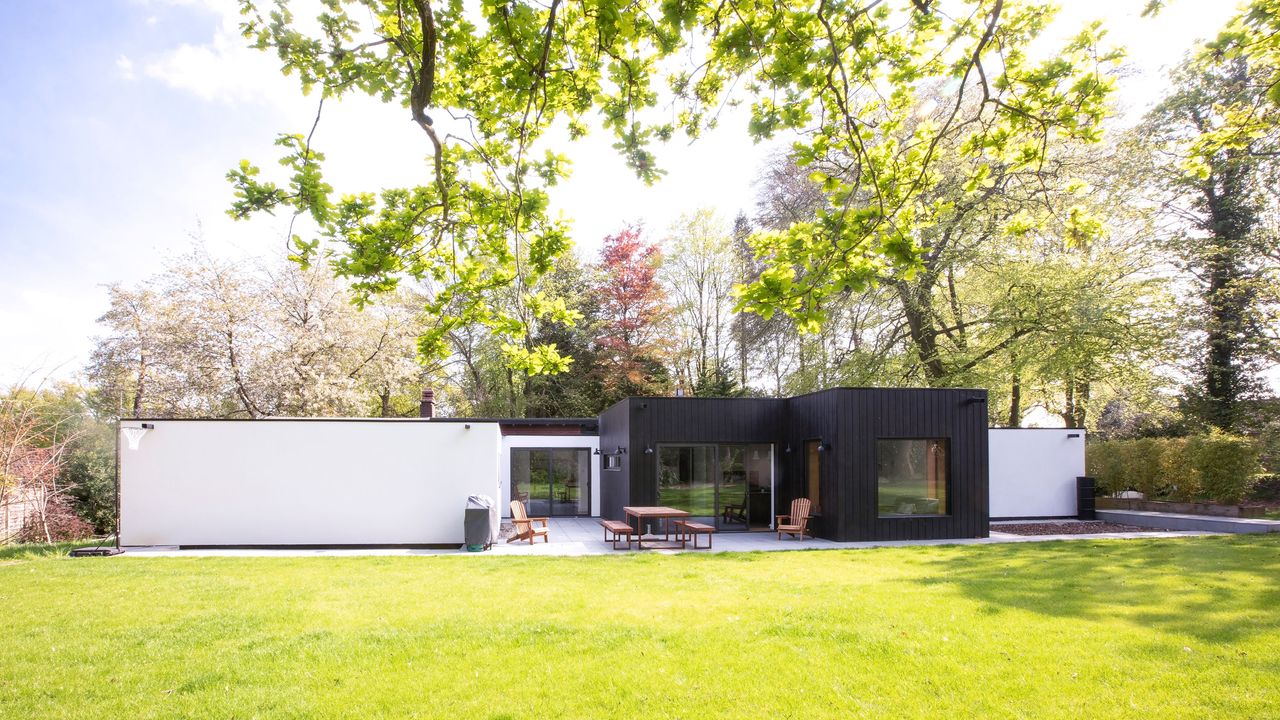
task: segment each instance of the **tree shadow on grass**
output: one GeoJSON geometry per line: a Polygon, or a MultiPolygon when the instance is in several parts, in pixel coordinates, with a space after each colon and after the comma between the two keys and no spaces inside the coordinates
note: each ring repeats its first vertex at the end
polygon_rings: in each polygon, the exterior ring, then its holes
{"type": "Polygon", "coordinates": [[[1163,540],[1072,541],[982,546],[969,553],[927,560],[932,571],[911,582],[923,584],[949,584],[966,595],[992,606],[983,612],[997,612],[1005,606],[1049,616],[1082,619],[1122,619],[1146,627],[1186,634],[1209,642],[1230,642],[1260,633],[1274,633],[1280,623],[1275,609],[1280,606],[1280,537],[1222,537],[1163,540]]]}

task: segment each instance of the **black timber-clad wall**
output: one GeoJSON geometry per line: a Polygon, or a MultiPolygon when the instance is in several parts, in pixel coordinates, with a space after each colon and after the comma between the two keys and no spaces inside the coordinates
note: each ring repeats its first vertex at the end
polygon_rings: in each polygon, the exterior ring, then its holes
{"type": "Polygon", "coordinates": [[[904,389],[838,388],[792,398],[626,398],[600,416],[600,452],[613,454],[619,446],[625,448],[620,471],[601,471],[602,515],[623,520],[623,505],[656,505],[656,447],[668,443],[773,443],[775,447],[775,508],[785,515],[792,499],[805,496],[805,441],[820,440],[831,445],[821,459],[821,514],[813,520],[816,535],[840,541],[985,537],[988,533],[988,463],[986,391],[969,389],[904,389]],[[936,517],[880,518],[877,511],[876,440],[884,438],[949,438],[949,515],[936,517]]]}
{"type": "Polygon", "coordinates": [[[603,456],[594,459],[600,463],[601,516],[605,518],[624,519],[623,506],[633,504],[631,496],[629,453],[623,454],[621,466],[618,470],[604,470],[604,454],[615,454],[618,447],[626,448],[630,443],[630,399],[624,399],[607,409],[600,415],[599,430],[599,449],[603,456]]]}
{"type": "Polygon", "coordinates": [[[778,514],[788,514],[792,500],[807,496],[806,443],[811,440],[832,443],[834,452],[824,453],[819,462],[819,507],[811,521],[814,535],[834,540],[839,537],[840,527],[838,523],[845,493],[841,485],[837,420],[837,395],[833,392],[819,392],[786,400],[786,418],[781,429],[779,446],[776,452],[780,453],[779,475],[775,483],[775,506],[778,514]]]}
{"type": "Polygon", "coordinates": [[[967,389],[839,389],[830,391],[837,396],[838,445],[833,448],[838,476],[836,483],[841,492],[838,525],[829,536],[841,540],[892,540],[988,537],[988,453],[986,391],[967,389]],[[949,515],[902,518],[879,518],[877,502],[876,441],[894,438],[949,438],[949,515]]]}

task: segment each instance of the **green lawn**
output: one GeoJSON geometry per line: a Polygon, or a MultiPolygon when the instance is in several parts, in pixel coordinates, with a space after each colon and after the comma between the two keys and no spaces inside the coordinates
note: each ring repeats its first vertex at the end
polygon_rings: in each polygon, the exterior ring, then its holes
{"type": "Polygon", "coordinates": [[[471,718],[852,718],[1280,718],[1280,538],[1256,536],[721,555],[619,555],[584,558],[507,557],[70,559],[9,550],[0,554],[0,718],[466,717],[471,718]]]}

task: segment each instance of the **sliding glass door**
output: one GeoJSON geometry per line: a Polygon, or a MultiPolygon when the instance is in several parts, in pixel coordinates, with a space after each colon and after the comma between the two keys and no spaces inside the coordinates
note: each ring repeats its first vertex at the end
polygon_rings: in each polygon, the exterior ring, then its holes
{"type": "Polygon", "coordinates": [[[768,444],[701,444],[697,445],[660,445],[658,449],[658,504],[689,511],[693,519],[714,524],[722,530],[768,529],[772,519],[772,446],[768,444]]]}
{"type": "Polygon", "coordinates": [[[512,499],[524,502],[529,516],[590,516],[590,450],[583,448],[511,448],[511,485],[512,499]]]}

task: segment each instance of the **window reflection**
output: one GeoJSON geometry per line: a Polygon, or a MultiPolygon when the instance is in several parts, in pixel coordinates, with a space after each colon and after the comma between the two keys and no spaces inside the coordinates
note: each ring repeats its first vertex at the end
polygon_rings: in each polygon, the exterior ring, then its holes
{"type": "Polygon", "coordinates": [[[881,517],[948,514],[948,443],[946,439],[882,439],[877,441],[878,512],[881,517]]]}

